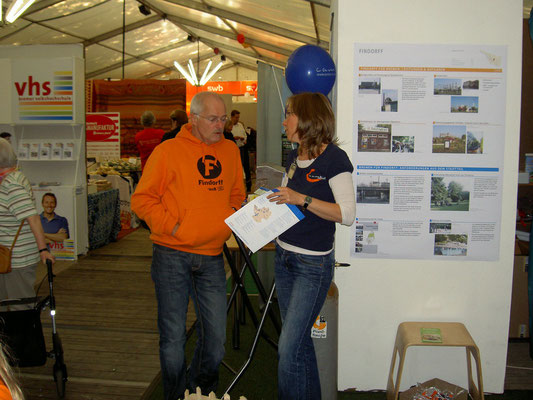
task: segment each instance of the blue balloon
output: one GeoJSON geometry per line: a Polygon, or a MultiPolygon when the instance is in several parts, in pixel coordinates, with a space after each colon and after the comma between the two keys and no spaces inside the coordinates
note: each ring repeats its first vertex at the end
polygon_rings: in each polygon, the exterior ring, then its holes
{"type": "Polygon", "coordinates": [[[331,90],[335,82],[336,76],[336,70],[335,65],[331,57],[324,49],[314,45],[305,45],[296,49],[290,56],[287,62],[285,73],[286,82],[293,94],[305,92],[320,92],[327,96],[331,90]]]}

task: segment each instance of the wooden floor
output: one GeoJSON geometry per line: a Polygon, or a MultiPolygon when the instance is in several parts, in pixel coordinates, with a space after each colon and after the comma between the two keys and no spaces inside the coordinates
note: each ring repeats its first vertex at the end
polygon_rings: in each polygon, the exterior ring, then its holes
{"type": "MultiPolygon", "coordinates": [[[[66,390],[66,399],[75,400],[121,400],[140,399],[159,373],[157,315],[153,285],[150,277],[151,243],[146,230],[139,229],[119,241],[93,251],[75,263],[57,263],[54,289],[57,305],[57,329],[62,339],[69,377],[66,390]]],[[[508,362],[505,389],[533,390],[533,361],[529,356],[527,343],[509,343],[508,362]]],[[[52,375],[53,360],[49,360],[43,367],[21,369],[19,375],[27,400],[42,399],[56,399],[56,390],[52,375]]],[[[48,350],[50,349],[51,325],[49,313],[46,309],[41,316],[48,350]]],[[[47,294],[47,283],[40,288],[40,294],[47,294]]],[[[189,313],[189,322],[195,318],[192,309],[189,313]]],[[[43,271],[38,271],[38,275],[43,276],[43,271]]]]}
{"type": "MultiPolygon", "coordinates": [[[[117,242],[91,252],[74,263],[59,266],[54,284],[57,316],[57,330],[62,339],[69,378],[67,384],[66,399],[92,399],[96,400],[115,399],[139,399],[159,371],[157,317],[153,285],[150,277],[151,243],[146,232],[142,228],[117,242]]],[[[52,375],[53,360],[49,360],[44,367],[21,369],[21,383],[28,399],[56,399],[56,391],[52,375]]],[[[47,348],[51,348],[51,320],[47,309],[41,315],[47,348]]],[[[39,293],[46,294],[49,286],[45,282],[39,293]]]]}

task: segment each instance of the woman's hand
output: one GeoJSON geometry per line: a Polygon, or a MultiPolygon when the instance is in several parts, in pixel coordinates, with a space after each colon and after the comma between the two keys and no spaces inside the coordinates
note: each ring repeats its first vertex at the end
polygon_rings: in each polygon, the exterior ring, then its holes
{"type": "Polygon", "coordinates": [[[305,195],[297,192],[287,187],[276,187],[278,191],[271,194],[266,197],[272,202],[276,202],[276,204],[289,204],[302,206],[305,201],[305,195]]]}
{"type": "MultiPolygon", "coordinates": [[[[332,203],[313,198],[311,203],[307,206],[307,211],[311,212],[321,218],[329,221],[338,222],[342,222],[342,216],[339,205],[335,203],[332,203]]],[[[276,204],[290,204],[300,206],[304,205],[306,196],[287,187],[277,187],[278,191],[266,196],[272,202],[276,202],[276,204]]]]}

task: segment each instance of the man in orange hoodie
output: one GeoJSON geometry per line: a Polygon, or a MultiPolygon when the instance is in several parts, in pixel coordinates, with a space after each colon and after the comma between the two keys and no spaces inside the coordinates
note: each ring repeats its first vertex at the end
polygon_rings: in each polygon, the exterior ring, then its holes
{"type": "Polygon", "coordinates": [[[158,306],[158,325],[160,336],[160,359],[165,400],[182,398],[186,388],[194,391],[198,385],[204,394],[216,390],[218,379],[218,369],[224,355],[226,323],[226,285],[222,249],[231,232],[223,220],[240,207],[245,197],[242,169],[238,146],[223,137],[224,124],[227,119],[225,105],[220,96],[211,92],[201,92],[192,99],[189,123],[182,126],[176,138],[164,142],[157,146],[150,157],[131,201],[132,210],[150,226],[153,251],[151,274],[154,282],[158,306]],[[197,317],[197,333],[198,339],[187,377],[185,357],[186,329],[185,325],[189,296],[193,299],[197,317]]]}

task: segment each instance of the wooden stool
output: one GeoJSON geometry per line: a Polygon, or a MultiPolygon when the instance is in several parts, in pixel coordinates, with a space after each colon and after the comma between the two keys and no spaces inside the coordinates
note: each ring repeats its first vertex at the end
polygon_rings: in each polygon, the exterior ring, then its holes
{"type": "Polygon", "coordinates": [[[474,400],[484,400],[482,375],[479,349],[466,328],[462,323],[448,322],[402,322],[398,327],[395,344],[393,352],[387,386],[387,400],[397,400],[401,381],[402,374],[407,348],[410,346],[433,346],[466,347],[469,392],[474,400]],[[421,328],[436,328],[440,329],[442,339],[442,343],[432,343],[422,342],[421,332],[421,328]],[[471,355],[476,362],[476,368],[478,379],[477,387],[472,376],[472,370],[471,355]],[[397,354],[399,355],[399,361],[398,370],[396,376],[396,382],[393,382],[393,378],[397,354]]]}

